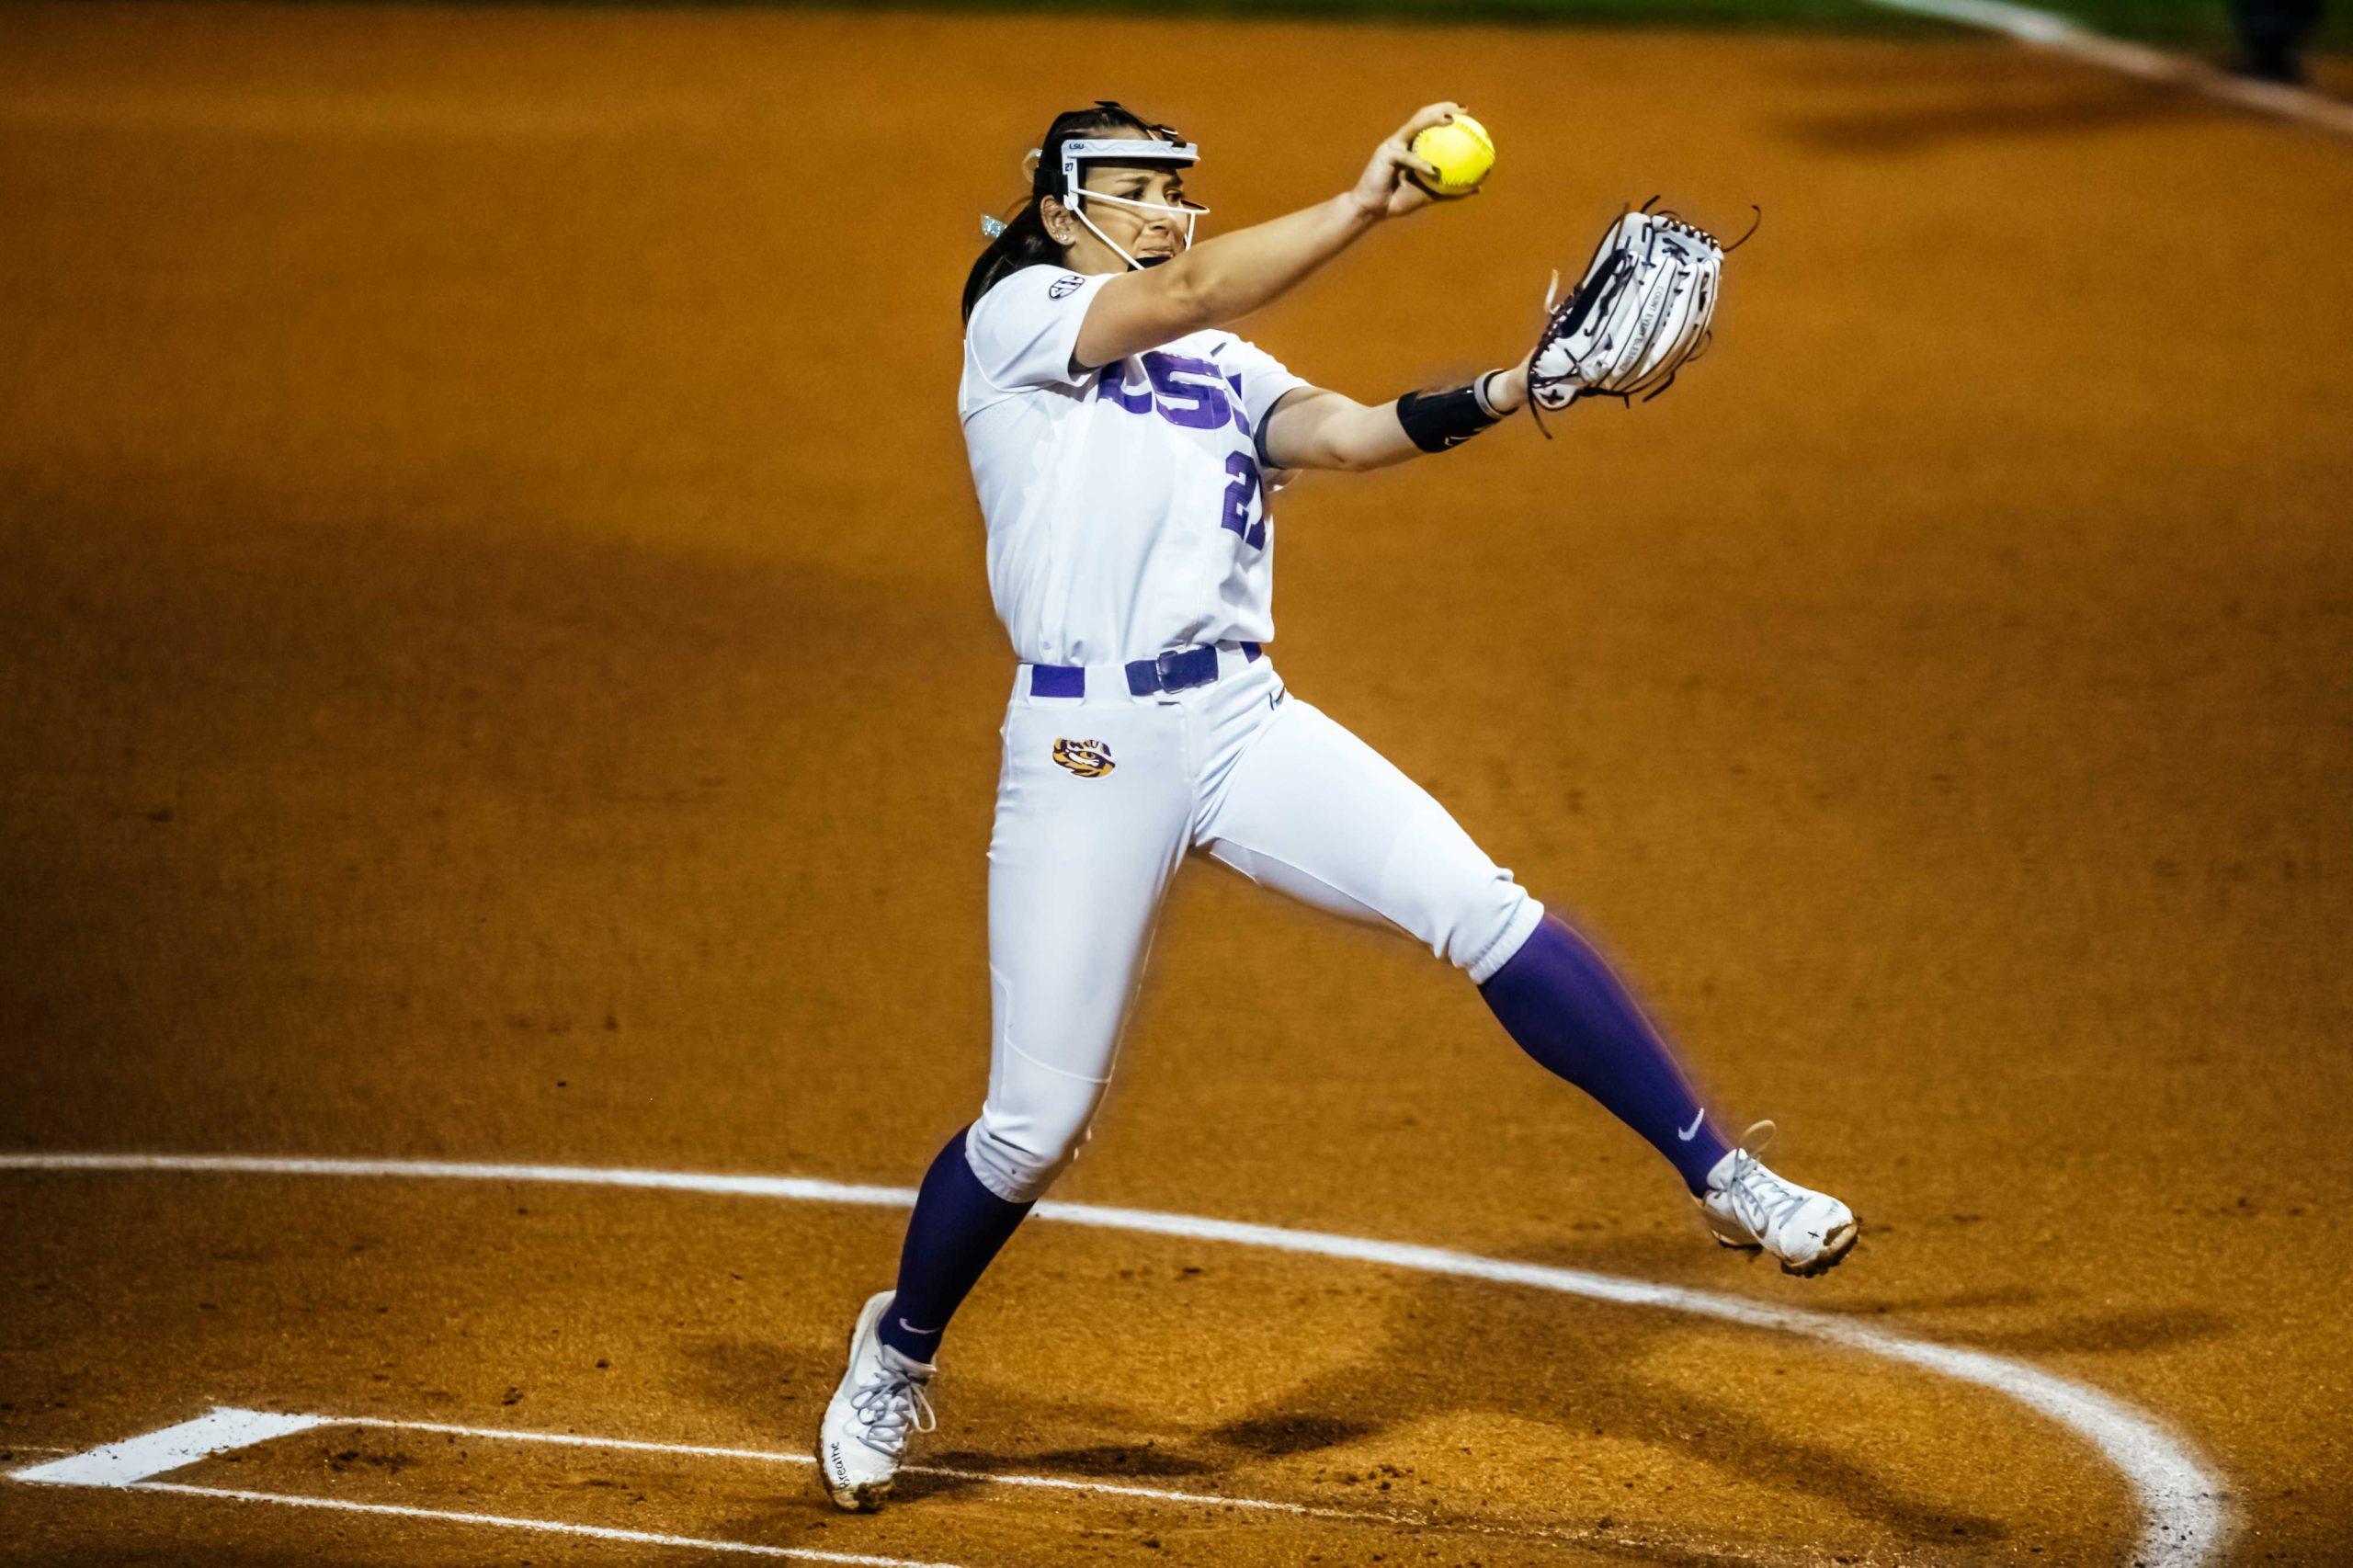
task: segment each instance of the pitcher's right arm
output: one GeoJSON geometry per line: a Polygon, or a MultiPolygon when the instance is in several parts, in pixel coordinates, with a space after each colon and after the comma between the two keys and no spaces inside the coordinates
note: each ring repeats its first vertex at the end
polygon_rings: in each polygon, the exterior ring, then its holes
{"type": "Polygon", "coordinates": [[[1074,356],[1080,366],[1091,369],[1196,331],[1227,325],[1280,296],[1343,251],[1381,221],[1415,211],[1434,199],[1419,185],[1404,177],[1407,170],[1435,177],[1438,170],[1411,153],[1409,144],[1422,130],[1450,120],[1460,106],[1443,102],[1426,107],[1379,145],[1352,190],[1275,220],[1200,242],[1160,265],[1125,273],[1104,285],[1087,310],[1074,356]]]}

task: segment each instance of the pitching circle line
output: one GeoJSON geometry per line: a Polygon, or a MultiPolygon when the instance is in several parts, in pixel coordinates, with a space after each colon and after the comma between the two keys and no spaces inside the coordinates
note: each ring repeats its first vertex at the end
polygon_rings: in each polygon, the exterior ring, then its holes
{"type": "MultiPolygon", "coordinates": [[[[1495,1258],[1446,1249],[1179,1214],[1049,1200],[1038,1204],[1033,1217],[1053,1222],[1241,1245],[1543,1290],[1629,1306],[1657,1308],[1799,1335],[1983,1387],[2026,1405],[2090,1443],[2122,1474],[2140,1502],[2143,1524],[2131,1558],[2152,1568],[2192,1568],[2213,1560],[2226,1535],[2227,1515],[2221,1482],[2204,1470],[2187,1444],[2150,1415],[2097,1390],[2006,1358],[1906,1336],[1835,1315],[1618,1276],[1495,1258]]],[[[111,1153],[0,1152],[0,1170],[59,1172],[173,1172],[559,1184],[895,1208],[912,1207],[914,1190],[811,1179],[602,1167],[378,1159],[111,1153]]]]}

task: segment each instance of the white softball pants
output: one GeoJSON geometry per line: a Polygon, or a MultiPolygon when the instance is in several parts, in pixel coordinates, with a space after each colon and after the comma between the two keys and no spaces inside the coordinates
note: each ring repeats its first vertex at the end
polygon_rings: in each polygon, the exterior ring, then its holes
{"type": "Polygon", "coordinates": [[[1165,890],[1188,851],[1200,849],[1256,882],[1337,914],[1404,930],[1483,983],[1516,952],[1543,912],[1420,787],[1323,712],[1286,693],[1269,661],[1229,644],[1219,649],[1220,679],[1182,692],[1131,696],[1118,665],[1088,670],[1084,698],[1033,695],[1030,665],[1018,670],[1004,728],[1004,755],[989,863],[989,947],[993,1003],[992,1067],[986,1104],[965,1146],[976,1176],[1001,1199],[1035,1199],[1078,1153],[1109,1080],[1165,890]]]}

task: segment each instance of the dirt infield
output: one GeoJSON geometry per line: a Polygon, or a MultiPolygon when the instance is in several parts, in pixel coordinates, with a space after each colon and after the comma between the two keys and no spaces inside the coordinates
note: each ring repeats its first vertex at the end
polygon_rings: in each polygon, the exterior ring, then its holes
{"type": "MultiPolygon", "coordinates": [[[[1413,103],[1454,95],[1497,130],[1505,162],[1491,194],[1395,229],[1245,330],[1309,377],[1369,397],[1505,358],[1603,216],[1655,190],[1726,224],[1761,203],[1766,228],[1733,261],[1718,347],[1664,403],[1507,430],[1445,460],[1286,494],[1277,654],[1288,680],[1427,783],[1501,860],[1620,955],[1731,1115],[1779,1117],[1788,1170],[1853,1199],[1868,1230],[1846,1268],[1804,1283],[1716,1253],[1650,1152],[1527,1062],[1427,954],[1279,905],[1211,868],[1187,872],[1106,1119],[1057,1198],[1417,1244],[1794,1307],[2063,1378],[2145,1412],[2222,1481],[2232,1562],[2335,1562],[2353,1528],[2345,1266],[2353,756],[2353,157],[2342,144],[1984,44],[773,13],[5,6],[0,17],[0,1154],[123,1150],[560,1164],[909,1185],[984,1084],[983,854],[1006,678],[953,410],[957,285],[1039,122],[1063,101],[1120,95],[1198,136],[1219,226],[1329,191],[1413,103]]],[[[0,1482],[0,1562],[294,1564],[691,1561],[647,1536],[921,1563],[2106,1563],[2154,1555],[2117,1459],[2013,1397],[1816,1340],[1636,1303],[1175,1236],[1035,1224],[959,1319],[916,1497],[871,1520],[834,1515],[790,1457],[806,1453],[850,1312],[890,1269],[894,1208],[521,1181],[0,1169],[0,1459],[26,1467],[231,1407],[391,1422],[278,1435],[170,1472],[171,1483],[326,1500],[334,1509],[0,1482]],[[663,1450],[511,1442],[488,1431],[614,1437],[663,1450]],[[529,1534],[458,1514],[636,1534],[529,1534]]]]}

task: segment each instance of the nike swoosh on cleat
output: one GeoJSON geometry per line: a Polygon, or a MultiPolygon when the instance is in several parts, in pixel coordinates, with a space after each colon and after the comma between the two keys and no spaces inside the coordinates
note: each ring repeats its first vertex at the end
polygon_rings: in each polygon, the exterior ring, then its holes
{"type": "Polygon", "coordinates": [[[1688,1129],[1678,1130],[1677,1136],[1680,1141],[1688,1142],[1694,1138],[1706,1114],[1704,1108],[1696,1117],[1688,1129]]]}

